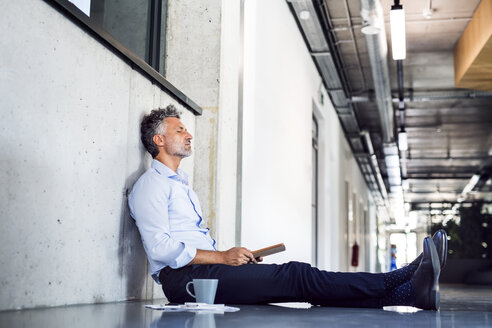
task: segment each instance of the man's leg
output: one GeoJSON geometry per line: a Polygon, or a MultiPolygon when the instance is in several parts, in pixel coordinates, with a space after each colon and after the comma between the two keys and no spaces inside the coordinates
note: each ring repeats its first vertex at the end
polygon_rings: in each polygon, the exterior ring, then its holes
{"type": "Polygon", "coordinates": [[[171,302],[181,303],[194,301],[186,292],[185,284],[193,279],[219,279],[216,299],[216,303],[239,304],[257,304],[273,302],[304,301],[314,304],[333,306],[346,306],[381,307],[381,299],[386,295],[383,274],[361,273],[343,273],[322,271],[305,263],[290,262],[282,265],[269,264],[245,265],[236,267],[223,265],[194,265],[161,273],[160,277],[164,292],[171,302]]]}

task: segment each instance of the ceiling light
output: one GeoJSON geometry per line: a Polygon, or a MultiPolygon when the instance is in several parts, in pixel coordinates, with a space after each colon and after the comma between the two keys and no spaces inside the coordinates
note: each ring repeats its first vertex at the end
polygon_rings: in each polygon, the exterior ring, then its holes
{"type": "Polygon", "coordinates": [[[395,0],[395,4],[391,7],[390,16],[391,37],[392,41],[392,54],[394,60],[402,60],[406,58],[406,53],[405,20],[405,15],[403,7],[399,4],[399,0],[395,0]]]}
{"type": "Polygon", "coordinates": [[[423,16],[427,19],[433,18],[432,17],[433,13],[433,9],[431,8],[427,8],[423,10],[423,16]]]}
{"type": "Polygon", "coordinates": [[[361,32],[366,35],[374,35],[379,33],[381,29],[373,25],[367,24],[368,25],[364,25],[361,29],[361,32]]]}
{"type": "Polygon", "coordinates": [[[300,19],[304,20],[308,20],[310,17],[310,12],[306,10],[304,10],[299,13],[299,15],[300,19]]]}
{"type": "Polygon", "coordinates": [[[470,180],[464,188],[462,192],[462,195],[464,195],[468,193],[473,190],[473,189],[479,181],[480,177],[478,174],[474,174],[470,180]]]}
{"type": "Polygon", "coordinates": [[[403,179],[402,182],[402,189],[406,191],[408,191],[410,187],[410,185],[407,179],[403,179]]]}
{"type": "Polygon", "coordinates": [[[423,9],[423,15],[426,19],[430,19],[432,16],[434,12],[434,9],[432,7],[432,0],[428,0],[427,6],[423,9]]]}
{"type": "Polygon", "coordinates": [[[398,147],[400,151],[404,151],[408,150],[408,137],[406,132],[404,131],[400,131],[398,134],[398,147]]]}

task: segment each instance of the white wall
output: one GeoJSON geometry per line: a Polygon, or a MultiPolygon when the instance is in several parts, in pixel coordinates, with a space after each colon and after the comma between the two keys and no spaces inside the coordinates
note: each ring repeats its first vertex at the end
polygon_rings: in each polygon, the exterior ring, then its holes
{"type": "Polygon", "coordinates": [[[242,244],[252,249],[263,247],[278,242],[284,242],[288,248],[286,252],[267,258],[266,262],[283,262],[291,260],[314,262],[311,252],[312,237],[311,210],[311,128],[314,102],[315,111],[320,125],[320,177],[319,189],[320,204],[319,267],[333,270],[348,270],[348,238],[346,231],[345,199],[343,193],[345,180],[350,182],[352,192],[357,192],[357,202],[362,202],[363,206],[368,207],[368,190],[343,133],[337,116],[324,89],[320,86],[321,80],[286,2],[279,0],[245,1],[244,90],[243,155],[242,244]],[[324,104],[320,103],[320,92],[324,94],[324,104]]]}
{"type": "Polygon", "coordinates": [[[355,194],[357,207],[353,214],[352,230],[355,228],[355,220],[359,220],[358,226],[359,230],[363,230],[363,210],[368,209],[368,219],[371,231],[375,232],[375,228],[370,224],[375,222],[375,213],[371,209],[372,200],[362,175],[348,144],[335,111],[328,98],[325,94],[324,101],[329,103],[323,110],[317,110],[315,114],[318,120],[320,133],[319,140],[320,167],[319,180],[319,196],[321,224],[320,229],[321,239],[320,250],[322,255],[319,259],[319,267],[327,270],[362,271],[369,265],[364,261],[365,253],[371,251],[366,249],[363,241],[365,236],[359,234],[358,243],[360,247],[359,265],[357,269],[350,266],[351,252],[351,246],[353,245],[354,231],[349,235],[347,187],[348,186],[352,202],[355,194]]]}
{"type": "Polygon", "coordinates": [[[244,106],[242,220],[242,244],[252,249],[264,247],[275,243],[284,242],[287,248],[286,252],[267,258],[266,261],[284,262],[290,260],[311,261],[311,109],[312,97],[319,83],[319,78],[294,21],[285,1],[245,1],[244,106]]]}
{"type": "MultiPolygon", "coordinates": [[[[164,295],[147,274],[147,262],[136,227],[128,214],[125,193],[150,161],[139,142],[139,120],[151,108],[176,102],[93,38],[42,0],[26,0],[4,3],[0,43],[0,118],[2,125],[0,132],[0,215],[2,222],[0,260],[0,310],[27,307],[114,301],[131,298],[150,298],[164,295]]],[[[184,122],[194,134],[196,118],[184,109],[184,122]]],[[[193,171],[192,159],[182,163],[185,169],[193,171]]]]}
{"type": "Polygon", "coordinates": [[[216,232],[218,248],[222,250],[240,245],[240,227],[236,216],[240,207],[237,191],[240,172],[238,174],[238,159],[241,149],[238,129],[240,117],[239,113],[240,89],[242,85],[239,80],[242,73],[242,46],[243,42],[241,31],[241,6],[239,0],[222,1],[221,18],[220,78],[217,142],[217,155],[216,176],[217,180],[216,199],[216,232]]]}

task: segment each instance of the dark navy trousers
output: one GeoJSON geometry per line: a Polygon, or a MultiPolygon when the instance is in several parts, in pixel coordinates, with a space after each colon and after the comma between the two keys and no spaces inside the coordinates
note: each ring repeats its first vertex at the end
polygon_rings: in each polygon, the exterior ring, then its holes
{"type": "Polygon", "coordinates": [[[262,304],[274,302],[309,302],[314,305],[348,307],[381,307],[382,299],[385,295],[383,274],[334,272],[322,271],[306,263],[296,262],[281,264],[248,264],[240,266],[231,266],[219,264],[207,265],[192,265],[177,269],[166,268],[161,271],[159,277],[164,293],[170,302],[175,303],[194,302],[193,298],[187,293],[185,287],[187,283],[193,279],[219,279],[215,303],[220,304],[262,304]]]}

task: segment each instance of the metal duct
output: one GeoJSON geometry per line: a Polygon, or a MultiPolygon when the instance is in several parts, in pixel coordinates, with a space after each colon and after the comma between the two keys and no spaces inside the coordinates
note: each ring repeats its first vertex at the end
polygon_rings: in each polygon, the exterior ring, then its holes
{"type": "Polygon", "coordinates": [[[390,83],[387,62],[387,56],[388,52],[383,12],[381,6],[380,1],[376,0],[361,0],[361,15],[365,25],[369,25],[377,28],[379,32],[376,34],[366,34],[365,36],[371,68],[379,114],[380,118],[383,137],[383,142],[388,143],[394,141],[393,126],[393,110],[390,83]]]}
{"type": "MultiPolygon", "coordinates": [[[[419,102],[442,101],[462,99],[473,99],[492,98],[492,92],[488,92],[472,90],[411,90],[406,92],[406,96],[404,93],[404,102],[419,102]]],[[[373,102],[375,100],[371,92],[364,95],[352,96],[350,100],[351,103],[373,102]]],[[[393,98],[393,103],[398,103],[400,99],[396,98],[393,98]]]]}
{"type": "MultiPolygon", "coordinates": [[[[383,207],[387,206],[387,192],[377,164],[377,160],[372,149],[372,144],[369,144],[370,156],[365,153],[359,125],[352,105],[347,95],[349,91],[343,69],[337,58],[335,42],[330,34],[331,26],[330,19],[326,10],[323,0],[286,0],[294,16],[315,64],[317,67],[332,103],[336,111],[345,134],[376,204],[383,207]],[[305,19],[301,19],[302,12],[305,19]]],[[[389,214],[378,208],[379,216],[386,218],[389,214]]],[[[392,134],[387,134],[387,138],[392,138],[392,134]]],[[[385,116],[390,118],[392,114],[385,116]]]]}
{"type": "Polygon", "coordinates": [[[398,155],[398,149],[395,143],[393,128],[393,124],[394,117],[389,75],[389,71],[387,63],[388,52],[383,11],[379,0],[361,0],[361,15],[365,25],[371,26],[373,31],[377,31],[377,34],[365,34],[366,44],[368,51],[374,85],[376,99],[381,125],[383,141],[383,148],[390,190],[389,199],[391,213],[389,217],[394,217],[398,222],[404,218],[404,206],[400,162],[398,155]]]}
{"type": "Polygon", "coordinates": [[[373,146],[371,141],[369,132],[366,130],[361,132],[361,134],[365,141],[366,145],[370,158],[370,164],[371,166],[378,183],[382,198],[385,200],[388,198],[385,185],[382,176],[380,172],[378,163],[376,155],[375,155],[373,146]]]}

